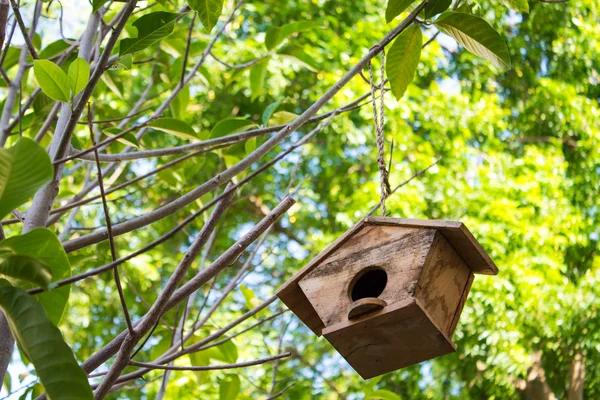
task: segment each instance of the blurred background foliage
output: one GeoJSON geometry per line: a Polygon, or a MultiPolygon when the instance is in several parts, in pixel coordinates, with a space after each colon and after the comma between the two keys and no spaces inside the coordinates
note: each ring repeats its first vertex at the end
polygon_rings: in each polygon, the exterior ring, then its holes
{"type": "MultiPolygon", "coordinates": [[[[391,182],[394,187],[442,157],[438,164],[394,194],[387,203],[390,216],[458,220],[465,222],[501,270],[497,277],[477,276],[454,338],[457,353],[363,382],[323,338],[317,338],[289,312],[236,338],[232,344],[199,354],[196,363],[249,360],[276,353],[282,331],[282,348],[292,348],[299,356],[280,362],[273,388],[273,364],[226,372],[173,372],[168,385],[166,399],[265,398],[294,383],[282,396],[291,399],[333,398],[440,399],[536,398],[523,389],[531,371],[541,364],[547,383],[557,398],[567,398],[570,365],[578,354],[585,366],[584,398],[600,398],[600,258],[598,254],[600,173],[600,34],[600,4],[595,0],[573,0],[560,4],[530,3],[530,14],[518,14],[495,2],[472,3],[474,13],[485,17],[506,38],[514,65],[502,73],[441,35],[423,50],[416,78],[400,102],[386,94],[386,154],[391,157],[391,182]]],[[[303,112],[395,24],[385,24],[383,0],[254,1],[247,1],[214,48],[215,57],[236,65],[267,54],[265,32],[291,22],[310,21],[311,28],[287,39],[259,68],[228,69],[211,57],[188,89],[167,112],[186,121],[206,138],[219,121],[237,116],[261,125],[266,106],[280,100],[277,119],[303,112]]],[[[276,288],[378,203],[378,181],[372,111],[368,103],[363,108],[340,115],[309,143],[245,186],[218,228],[219,234],[206,259],[213,260],[284,196],[292,179],[298,204],[280,221],[259,251],[242,286],[220,306],[202,333],[223,326],[275,292],[276,288]]],[[[131,69],[120,67],[108,72],[94,95],[93,105],[97,120],[124,116],[153,78],[151,94],[143,108],[155,108],[179,79],[191,14],[178,23],[172,36],[134,56],[131,69]]],[[[114,220],[120,221],[146,213],[190,190],[242,157],[248,148],[244,145],[197,156],[111,196],[110,210],[114,220]]],[[[83,281],[73,287],[69,308],[60,328],[80,361],[88,358],[125,327],[110,273],[83,281]]],[[[200,219],[166,243],[124,265],[127,299],[134,317],[146,311],[204,221],[200,219]],[[136,287],[143,301],[130,288],[136,287]]],[[[123,255],[153,240],[211,199],[211,194],[173,216],[117,239],[117,250],[123,255]]],[[[136,359],[152,360],[168,347],[178,312],[171,311],[136,359]]],[[[108,242],[69,255],[76,274],[109,261],[108,242]]],[[[110,398],[154,398],[161,382],[158,371],[112,394],[110,398]]],[[[174,156],[123,163],[109,179],[118,184],[172,160],[174,156]]],[[[75,237],[104,223],[99,201],[81,208],[69,237],[75,237]]],[[[195,298],[194,313],[213,303],[236,271],[235,265],[195,298]]],[[[357,76],[328,104],[327,111],[348,103],[369,91],[368,83],[357,76]]],[[[80,191],[87,169],[67,171],[58,199],[67,199],[80,191]]],[[[151,129],[139,146],[150,149],[188,143],[182,139],[151,129]]],[[[197,59],[210,37],[196,20],[189,59],[197,59]]],[[[24,126],[26,135],[34,135],[48,112],[41,103],[24,126]]],[[[40,32],[40,50],[56,41],[56,20],[47,20],[40,32]]],[[[182,0],[160,1],[142,13],[164,9],[172,12],[184,4],[182,0]]],[[[91,145],[83,124],[74,144],[84,147],[91,145]]],[[[283,306],[278,302],[258,316],[264,318],[283,306]]],[[[121,6],[115,2],[104,20],[109,20],[121,6]]],[[[65,12],[76,20],[76,10],[66,2],[65,12]]],[[[125,146],[117,142],[107,151],[117,153],[125,146]]],[[[70,20],[73,37],[83,28],[70,20]]],[[[423,25],[424,35],[431,37],[436,29],[423,25]]],[[[234,5],[228,0],[224,13],[229,13],[234,5]]],[[[13,389],[20,379],[12,371],[13,389]]]]}

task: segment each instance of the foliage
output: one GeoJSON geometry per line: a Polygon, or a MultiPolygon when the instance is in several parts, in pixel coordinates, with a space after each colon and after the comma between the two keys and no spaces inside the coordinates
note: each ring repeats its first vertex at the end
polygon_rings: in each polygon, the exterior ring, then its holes
{"type": "MultiPolygon", "coordinates": [[[[477,276],[454,338],[458,352],[363,382],[323,338],[317,338],[289,312],[269,320],[230,340],[175,360],[174,366],[214,366],[258,359],[287,349],[301,355],[240,370],[171,371],[164,398],[264,399],[283,390],[283,399],[336,398],[338,392],[357,399],[426,399],[535,398],[524,391],[535,354],[540,354],[547,384],[557,398],[566,398],[571,362],[580,354],[585,364],[584,398],[600,398],[599,240],[600,146],[600,39],[596,32],[600,6],[595,0],[550,4],[513,0],[495,2],[431,0],[408,29],[386,46],[386,75],[392,95],[386,95],[386,156],[390,158],[392,187],[441,159],[437,164],[389,198],[387,207],[393,217],[463,220],[500,268],[498,277],[477,276]]],[[[278,130],[302,114],[359,61],[370,48],[421,3],[414,1],[247,1],[235,14],[208,53],[207,47],[232,11],[231,1],[156,1],[131,16],[90,99],[93,116],[83,112],[72,131],[71,146],[84,150],[92,146],[87,121],[91,118],[97,141],[116,138],[99,148],[100,156],[117,158],[128,152],[183,148],[187,151],[102,164],[112,225],[154,212],[181,198],[191,199],[185,206],[153,223],[115,237],[116,257],[124,257],[159,238],[216,197],[221,188],[193,199],[190,193],[258,149],[278,130]],[[204,60],[187,84],[180,83],[199,60],[204,60]],[[205,149],[178,162],[177,157],[205,149]],[[190,32],[194,11],[199,18],[190,32]],[[243,134],[265,128],[265,134],[243,134]]],[[[74,111],[76,94],[83,94],[98,56],[89,62],[73,53],[58,32],[60,5],[50,1],[41,10],[46,20],[32,40],[41,60],[26,59],[33,71],[22,78],[23,103],[40,88],[18,123],[1,125],[7,141],[0,153],[0,212],[5,239],[0,242],[1,307],[26,307],[38,332],[49,336],[73,373],[61,374],[43,367],[30,348],[40,338],[19,339],[26,375],[11,371],[12,389],[42,380],[23,395],[25,399],[44,389],[53,397],[47,376],[74,380],[61,386],[89,394],[77,363],[93,356],[126,327],[113,275],[108,271],[56,289],[57,282],[111,262],[109,243],[105,241],[66,253],[62,247],[106,225],[99,192],[92,188],[97,175],[93,152],[65,164],[53,209],[84,199],[93,199],[72,210],[50,214],[50,225],[27,232],[9,213],[28,216],[33,194],[53,178],[52,162],[44,149],[54,144],[58,124],[51,118],[49,131],[34,141],[57,100],[74,111]],[[51,289],[34,297],[24,293],[36,285],[51,289]]],[[[172,346],[173,329],[185,315],[184,334],[214,306],[215,311],[185,344],[198,343],[269,298],[284,281],[379,202],[373,114],[367,97],[356,110],[339,112],[314,138],[239,189],[217,228],[218,233],[186,274],[186,281],[215,260],[292,190],[298,202],[273,228],[254,256],[247,252],[198,291],[185,314],[182,307],[166,312],[134,359],[152,363],[172,346]],[[246,261],[250,266],[230,295],[220,299],[246,261]]],[[[125,301],[134,322],[146,314],[208,218],[207,212],[161,244],[119,265],[125,301]]],[[[109,394],[107,398],[157,398],[165,371],[155,370],[109,394]]],[[[336,110],[369,92],[369,84],[357,75],[328,102],[320,113],[336,110]]],[[[284,142],[234,179],[238,182],[316,127],[313,123],[294,130],[284,142]]],[[[93,0],[92,7],[103,20],[102,29],[124,9],[125,3],[93,0]]],[[[21,47],[10,43],[2,67],[12,81],[17,79],[21,47]]],[[[226,334],[235,334],[276,312],[282,305],[277,302],[226,334]]],[[[18,338],[22,320],[15,317],[11,327],[18,338]]],[[[18,115],[18,105],[8,107],[7,115],[18,115]]],[[[20,6],[32,16],[33,3],[20,6]]],[[[1,89],[8,95],[11,86],[5,82],[1,89]]]]}

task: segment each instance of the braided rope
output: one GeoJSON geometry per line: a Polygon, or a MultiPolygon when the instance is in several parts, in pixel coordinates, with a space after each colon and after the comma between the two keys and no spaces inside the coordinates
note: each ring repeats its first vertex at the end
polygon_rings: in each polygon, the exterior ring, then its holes
{"type": "Polygon", "coordinates": [[[381,84],[376,88],[374,81],[372,64],[369,62],[368,69],[369,67],[370,87],[371,95],[377,146],[378,152],[378,157],[377,161],[380,174],[380,202],[382,209],[382,215],[385,216],[386,212],[385,200],[391,193],[391,189],[389,181],[389,173],[386,166],[384,155],[385,146],[384,139],[384,125],[385,121],[384,114],[384,85],[385,51],[381,52],[381,84]],[[380,89],[380,104],[378,110],[375,93],[377,88],[380,89]]]}

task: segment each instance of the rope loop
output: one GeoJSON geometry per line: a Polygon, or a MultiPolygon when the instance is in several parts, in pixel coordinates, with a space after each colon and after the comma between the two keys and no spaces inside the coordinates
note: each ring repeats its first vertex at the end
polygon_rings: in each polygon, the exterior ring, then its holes
{"type": "Polygon", "coordinates": [[[382,209],[382,215],[385,216],[386,212],[385,200],[391,193],[391,189],[389,181],[389,173],[386,166],[384,155],[385,148],[384,135],[384,125],[385,121],[384,114],[384,87],[385,81],[384,77],[385,59],[385,50],[382,48],[381,55],[381,70],[380,68],[381,80],[379,87],[375,85],[373,73],[372,62],[368,63],[369,73],[369,80],[371,95],[374,120],[376,135],[376,141],[378,153],[378,157],[377,161],[380,175],[380,202],[382,209]],[[380,92],[380,103],[378,108],[375,93],[378,88],[380,92]]]}

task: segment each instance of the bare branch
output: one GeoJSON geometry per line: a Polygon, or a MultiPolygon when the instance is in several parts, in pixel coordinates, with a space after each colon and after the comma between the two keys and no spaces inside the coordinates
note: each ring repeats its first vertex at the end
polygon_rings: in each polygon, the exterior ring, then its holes
{"type": "Polygon", "coordinates": [[[250,361],[233,364],[226,364],[206,366],[192,366],[188,367],[180,366],[172,366],[156,364],[131,361],[129,363],[130,365],[142,367],[150,369],[157,369],[179,371],[200,371],[219,370],[239,368],[258,365],[273,361],[282,359],[291,356],[290,351],[273,356],[267,357],[261,359],[250,361]]]}

